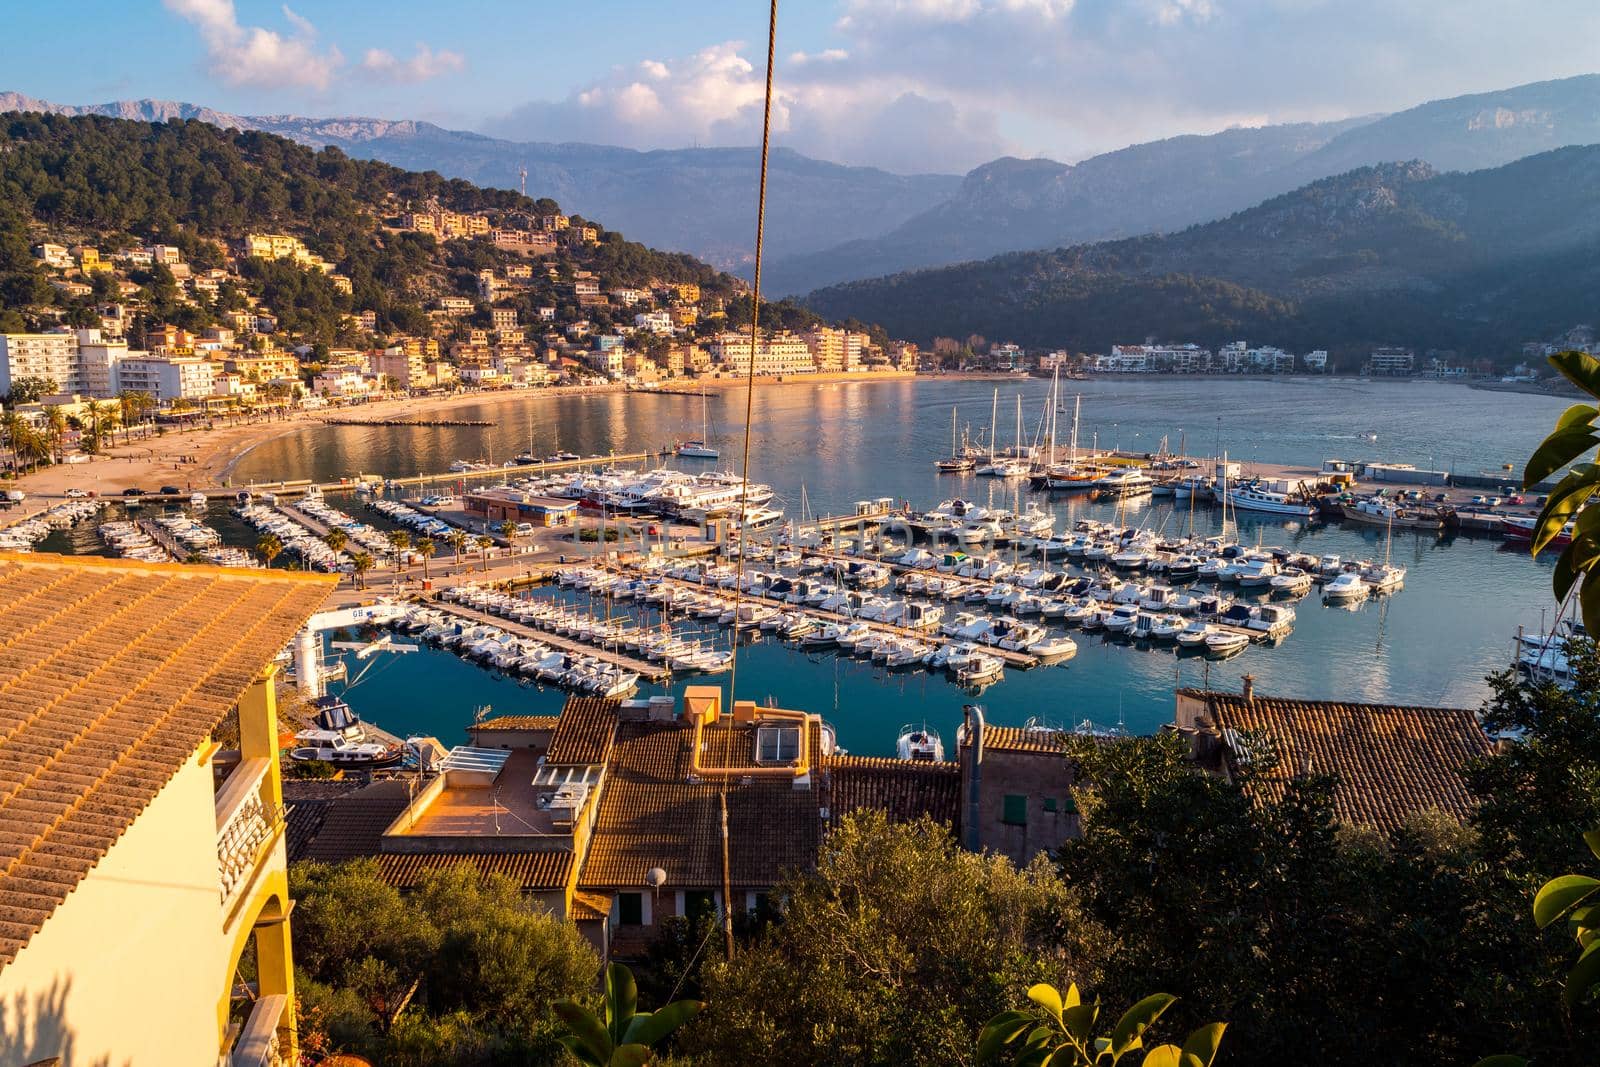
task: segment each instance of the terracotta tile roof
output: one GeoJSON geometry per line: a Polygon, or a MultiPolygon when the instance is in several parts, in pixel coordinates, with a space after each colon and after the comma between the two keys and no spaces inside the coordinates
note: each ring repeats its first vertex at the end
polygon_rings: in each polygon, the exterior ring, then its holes
{"type": "Polygon", "coordinates": [[[1023,752],[1045,754],[1062,754],[1065,732],[1056,730],[986,725],[983,732],[984,749],[994,751],[1023,752]]]}
{"type": "Polygon", "coordinates": [[[1471,813],[1472,801],[1459,770],[1468,758],[1488,754],[1492,747],[1472,710],[1292,700],[1257,694],[1250,701],[1237,694],[1182,689],[1181,695],[1205,699],[1211,720],[1226,740],[1230,731],[1259,730],[1275,738],[1280,758],[1277,769],[1262,784],[1271,794],[1281,793],[1285,782],[1308,765],[1313,772],[1339,775],[1334,812],[1341,821],[1389,830],[1399,827],[1411,813],[1433,807],[1461,819],[1471,813]]]}
{"type": "Polygon", "coordinates": [[[574,895],[569,917],[573,921],[599,921],[609,917],[613,898],[608,894],[578,891],[574,895]]]}
{"type": "Polygon", "coordinates": [[[465,864],[477,868],[480,874],[503,874],[516,881],[524,892],[556,891],[565,889],[571,881],[575,860],[573,852],[562,850],[501,853],[383,853],[376,857],[380,875],[386,882],[400,889],[409,889],[419,885],[428,873],[465,864]]]}
{"type": "Polygon", "coordinates": [[[393,779],[373,783],[335,799],[327,805],[319,830],[303,848],[298,858],[321,862],[335,863],[362,856],[376,855],[380,850],[382,834],[406,808],[410,799],[412,782],[402,779],[393,779]]]}
{"type": "Polygon", "coordinates": [[[612,745],[617,723],[617,711],[621,701],[614,699],[587,697],[573,697],[566,702],[556,724],[546,758],[550,764],[567,764],[598,765],[604,763],[612,745]]]}
{"type": "Polygon", "coordinates": [[[333,578],[292,573],[138,564],[88,557],[0,554],[0,877],[0,968],[12,959],[193,753],[330,591],[333,578]]]}
{"type": "Polygon", "coordinates": [[[553,730],[557,725],[560,717],[552,715],[502,715],[486,719],[467,728],[469,732],[499,730],[522,730],[526,731],[553,730]]]}
{"type": "MultiPolygon", "coordinates": [[[[624,722],[618,728],[593,836],[579,883],[585,889],[638,889],[649,867],[664,868],[668,885],[677,888],[711,888],[721,883],[719,781],[689,782],[693,729],[685,723],[624,722]]],[[[766,887],[775,884],[784,870],[814,865],[820,834],[825,794],[815,774],[811,789],[797,789],[789,778],[733,778],[727,782],[732,884],[742,887],[766,887]]],[[[710,727],[709,748],[714,752],[754,751],[750,727],[710,727]]]]}
{"type": "Polygon", "coordinates": [[[289,862],[294,862],[303,858],[305,850],[321,830],[327,813],[339,798],[360,788],[363,783],[355,780],[345,781],[287,779],[282,783],[286,808],[286,849],[289,862]]]}
{"type": "Polygon", "coordinates": [[[827,762],[830,791],[829,824],[835,824],[851,812],[861,809],[883,810],[893,822],[910,821],[925,815],[954,827],[957,823],[960,799],[960,771],[955,762],[930,763],[888,758],[845,756],[830,757],[827,762]]]}

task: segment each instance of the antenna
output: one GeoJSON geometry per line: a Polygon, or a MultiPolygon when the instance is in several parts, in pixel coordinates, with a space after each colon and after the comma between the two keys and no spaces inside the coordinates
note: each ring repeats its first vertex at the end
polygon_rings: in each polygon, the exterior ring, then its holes
{"type": "Polygon", "coordinates": [[[528,173],[525,163],[519,167],[520,192],[523,197],[526,197],[526,184],[528,173]]]}

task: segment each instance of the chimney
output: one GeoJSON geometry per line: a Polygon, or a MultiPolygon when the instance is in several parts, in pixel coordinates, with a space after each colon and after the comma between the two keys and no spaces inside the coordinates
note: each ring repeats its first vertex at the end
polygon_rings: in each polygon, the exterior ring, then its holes
{"type": "Polygon", "coordinates": [[[1252,674],[1247,673],[1242,676],[1242,694],[1245,701],[1253,704],[1254,698],[1254,678],[1252,674]]]}

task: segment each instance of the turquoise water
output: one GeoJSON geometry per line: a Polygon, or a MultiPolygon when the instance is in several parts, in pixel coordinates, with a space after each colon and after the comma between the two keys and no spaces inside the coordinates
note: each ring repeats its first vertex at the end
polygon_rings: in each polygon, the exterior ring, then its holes
{"type": "MultiPolygon", "coordinates": [[[[1319,698],[1476,706],[1486,694],[1483,676],[1507,662],[1516,626],[1537,627],[1550,604],[1549,562],[1503,549],[1498,541],[1396,534],[1390,552],[1409,572],[1403,593],[1349,610],[1302,599],[1294,632],[1278,648],[1256,648],[1220,664],[1074,633],[1080,652],[1064,665],[1008,674],[979,698],[995,721],[1018,724],[1034,716],[1069,724],[1086,719],[1147,732],[1170,720],[1175,685],[1238,686],[1241,674],[1253,673],[1261,690],[1319,698]]],[[[1201,455],[1220,447],[1239,459],[1314,465],[1329,457],[1392,460],[1477,474],[1526,457],[1564,405],[1547,397],[1476,391],[1444,383],[1172,380],[1072,383],[1083,394],[1082,443],[1154,450],[1162,436],[1201,455]]],[[[948,448],[951,405],[975,431],[989,421],[992,383],[932,381],[763,388],[755,394],[752,477],[773,484],[791,513],[798,511],[802,485],[813,509],[838,512],[860,497],[894,496],[924,507],[953,496],[1016,502],[1032,494],[988,479],[940,477],[930,461],[948,448]]],[[[234,482],[298,477],[329,478],[361,471],[393,475],[444,469],[453,458],[504,457],[529,446],[585,452],[630,451],[698,433],[697,397],[610,394],[596,397],[529,398],[457,410],[463,417],[496,419],[494,428],[322,427],[257,447],[235,469],[234,482]]],[[[739,695],[821,712],[837,726],[844,746],[861,753],[888,753],[901,723],[926,719],[950,737],[970,696],[931,673],[887,674],[857,660],[807,655],[768,640],[740,652],[739,695]]],[[[554,712],[565,696],[503,679],[440,651],[377,658],[347,695],[360,712],[397,733],[424,732],[459,741],[475,707],[489,703],[496,712],[554,712]]],[[[1370,528],[1302,528],[1244,518],[1242,539],[1346,556],[1383,557],[1384,532],[1370,528]]],[[[1001,382],[1001,442],[1010,441],[1016,392],[1025,395],[1025,436],[1031,437],[1048,382],[1001,382]]],[[[729,467],[736,455],[743,393],[711,397],[713,429],[729,467]]],[[[1147,504],[1138,521],[1170,531],[1188,527],[1188,510],[1147,504]]],[[[1113,508],[1076,500],[1056,502],[1060,529],[1080,514],[1111,518],[1113,508]]],[[[1195,528],[1210,528],[1216,519],[1202,511],[1195,528]]]]}

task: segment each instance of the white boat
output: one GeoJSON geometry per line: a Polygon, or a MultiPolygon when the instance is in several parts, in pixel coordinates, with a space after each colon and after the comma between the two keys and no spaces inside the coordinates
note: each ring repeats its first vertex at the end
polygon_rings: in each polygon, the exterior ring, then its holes
{"type": "Polygon", "coordinates": [[[1324,586],[1322,592],[1324,599],[1335,602],[1345,602],[1363,600],[1370,596],[1370,588],[1356,572],[1342,572],[1324,586]]]}
{"type": "Polygon", "coordinates": [[[1257,482],[1228,488],[1226,496],[1227,500],[1234,509],[1306,519],[1312,518],[1316,512],[1311,506],[1284,493],[1271,490],[1257,482]]]}
{"type": "Polygon", "coordinates": [[[1209,655],[1228,656],[1242,652],[1249,644],[1249,639],[1246,635],[1232,631],[1220,630],[1215,630],[1206,636],[1204,644],[1209,655]]]}
{"type": "Polygon", "coordinates": [[[1115,498],[1149,494],[1155,485],[1155,481],[1141,471],[1130,469],[1118,469],[1110,472],[1094,481],[1093,486],[1097,493],[1103,496],[1115,498]]]}
{"type": "Polygon", "coordinates": [[[1059,661],[1074,656],[1077,650],[1077,644],[1068,636],[1051,634],[1026,646],[1026,651],[1044,661],[1059,661]]]}
{"type": "Polygon", "coordinates": [[[1211,624],[1197,621],[1189,624],[1175,639],[1180,646],[1187,647],[1195,647],[1205,645],[1208,639],[1216,630],[1211,624]]]}
{"type": "Polygon", "coordinates": [[[926,724],[907,724],[900,729],[896,744],[899,759],[918,762],[944,762],[944,750],[941,737],[936,730],[926,724]]]}
{"type": "Polygon", "coordinates": [[[1000,679],[1004,671],[1004,661],[998,657],[979,652],[973,655],[967,664],[956,671],[957,682],[961,685],[973,687],[985,685],[1000,679]]]}

